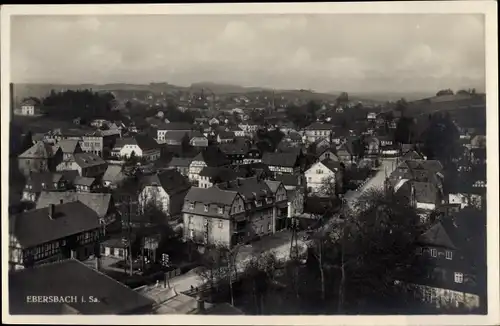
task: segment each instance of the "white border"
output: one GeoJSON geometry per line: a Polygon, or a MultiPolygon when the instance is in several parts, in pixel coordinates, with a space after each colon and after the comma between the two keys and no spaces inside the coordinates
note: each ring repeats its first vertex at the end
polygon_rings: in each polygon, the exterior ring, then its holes
{"type": "Polygon", "coordinates": [[[8,311],[8,219],[7,205],[2,205],[2,298],[6,298],[2,305],[2,321],[6,323],[99,324],[199,324],[222,325],[247,324],[258,325],[320,325],[329,324],[356,325],[489,325],[499,324],[499,235],[498,176],[498,91],[497,13],[495,1],[431,1],[427,2],[379,2],[349,3],[301,3],[285,4],[281,3],[209,4],[170,5],[160,4],[136,5],[45,5],[1,6],[1,80],[2,162],[1,167],[3,184],[2,191],[2,203],[8,203],[8,175],[9,128],[10,34],[10,15],[136,15],[181,14],[277,14],[309,13],[364,14],[370,13],[445,14],[485,14],[486,78],[487,108],[487,153],[488,169],[487,173],[488,189],[488,295],[489,315],[485,316],[298,316],[250,316],[232,317],[163,315],[159,316],[142,315],[138,316],[59,316],[47,317],[9,316],[8,311]]]}

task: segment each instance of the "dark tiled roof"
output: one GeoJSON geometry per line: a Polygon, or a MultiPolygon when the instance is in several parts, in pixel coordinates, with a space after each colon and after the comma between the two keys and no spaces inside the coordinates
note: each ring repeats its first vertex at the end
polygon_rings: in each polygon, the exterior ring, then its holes
{"type": "Polygon", "coordinates": [[[456,248],[442,224],[439,222],[434,224],[430,229],[425,232],[419,237],[418,242],[423,245],[435,246],[436,247],[441,247],[449,249],[456,249],[456,248]]]}
{"type": "Polygon", "coordinates": [[[219,147],[222,152],[228,155],[239,155],[237,154],[243,155],[247,154],[249,150],[249,145],[245,142],[240,140],[232,143],[220,144],[219,147]]]}
{"type": "Polygon", "coordinates": [[[124,179],[126,177],[125,176],[122,170],[122,166],[116,165],[109,165],[102,179],[103,181],[118,182],[124,179]]]}
{"type": "Polygon", "coordinates": [[[38,209],[47,207],[51,204],[60,204],[61,200],[63,203],[74,202],[79,201],[93,210],[100,217],[105,217],[111,207],[112,202],[112,198],[111,194],[107,193],[63,192],[42,192],[37,202],[36,208],[38,209]]]}
{"type": "Polygon", "coordinates": [[[280,175],[276,175],[275,179],[278,181],[282,182],[285,186],[297,186],[304,185],[305,183],[304,176],[299,174],[278,174],[280,175]]]}
{"type": "Polygon", "coordinates": [[[293,167],[295,167],[297,163],[298,159],[298,155],[295,153],[275,153],[265,152],[262,158],[262,162],[267,165],[270,166],[293,167]]]}
{"type": "Polygon", "coordinates": [[[313,123],[306,127],[305,129],[308,130],[332,130],[334,127],[334,125],[332,124],[317,122],[313,122],[313,123]]]}
{"type": "Polygon", "coordinates": [[[190,188],[190,184],[187,179],[176,170],[174,169],[167,169],[169,170],[164,170],[157,174],[146,176],[141,180],[142,187],[149,186],[161,186],[165,191],[169,195],[188,190],[190,188]]]}
{"type": "Polygon", "coordinates": [[[224,190],[235,191],[242,195],[243,199],[247,202],[255,200],[256,198],[260,198],[273,197],[273,193],[265,181],[259,180],[255,177],[250,177],[252,178],[239,179],[225,183],[221,183],[214,186],[224,190]]]}
{"type": "Polygon", "coordinates": [[[34,173],[30,174],[27,180],[26,184],[31,186],[30,191],[35,192],[40,192],[44,189],[50,190],[51,189],[55,189],[53,184],[59,182],[64,176],[60,173],[56,173],[45,172],[41,173],[34,173]],[[45,188],[41,185],[45,184],[45,188]]]}
{"type": "Polygon", "coordinates": [[[415,198],[417,202],[422,203],[434,203],[438,202],[439,195],[439,191],[437,187],[433,183],[425,182],[421,182],[411,181],[411,185],[413,186],[415,193],[415,198]]]}
{"type": "Polygon", "coordinates": [[[210,147],[208,147],[199,153],[193,160],[194,161],[201,161],[205,162],[208,166],[222,166],[227,165],[230,163],[228,159],[224,153],[218,148],[210,147]]]}
{"type": "Polygon", "coordinates": [[[84,168],[101,165],[107,164],[102,158],[92,153],[78,153],[74,155],[74,159],[77,164],[82,168],[84,168]]]}
{"type": "Polygon", "coordinates": [[[10,313],[15,314],[45,315],[50,314],[59,314],[66,309],[59,303],[43,304],[31,304],[26,302],[26,297],[30,295],[43,296],[75,296],[79,298],[92,296],[98,299],[98,303],[84,303],[80,300],[75,303],[67,303],[65,308],[83,315],[110,315],[131,313],[141,309],[147,309],[152,306],[154,302],[115,280],[91,268],[76,260],[71,259],[47,264],[34,268],[26,269],[9,273],[9,290],[10,313]]]}
{"type": "Polygon", "coordinates": [[[233,169],[226,167],[206,167],[201,170],[201,171],[199,175],[201,176],[208,177],[212,180],[216,182],[223,182],[233,180],[242,174],[238,173],[233,169]]]}
{"type": "Polygon", "coordinates": [[[147,150],[156,149],[158,148],[158,144],[153,138],[146,135],[136,135],[135,138],[137,145],[143,150],[147,150]]]}
{"type": "Polygon", "coordinates": [[[18,156],[21,158],[45,159],[48,159],[53,157],[56,153],[58,149],[59,148],[54,148],[53,146],[42,141],[39,141],[20,155],[18,156]]]}
{"type": "Polygon", "coordinates": [[[21,245],[26,248],[63,238],[100,227],[98,215],[90,208],[80,202],[70,202],[55,206],[55,218],[50,220],[49,213],[49,208],[40,208],[9,217],[9,230],[11,234],[15,235],[21,245]]]}
{"type": "Polygon", "coordinates": [[[185,198],[185,200],[189,202],[193,202],[209,204],[216,204],[231,205],[238,194],[235,190],[226,191],[228,190],[223,190],[217,187],[205,188],[196,188],[194,187],[190,189],[185,198]]]}
{"type": "Polygon", "coordinates": [[[233,131],[229,131],[221,130],[219,131],[218,132],[218,137],[221,139],[233,139],[235,137],[235,133],[233,131]]]}
{"type": "Polygon", "coordinates": [[[173,141],[182,142],[183,138],[187,135],[189,138],[188,132],[184,131],[168,131],[165,136],[165,139],[168,140],[173,141]]]}
{"type": "Polygon", "coordinates": [[[87,186],[91,186],[95,183],[96,179],[95,178],[85,177],[84,177],[79,176],[74,179],[74,184],[77,185],[87,186]]]}
{"type": "Polygon", "coordinates": [[[191,158],[187,158],[173,157],[171,161],[169,162],[169,166],[176,167],[189,167],[193,159],[191,158]]]}
{"type": "Polygon", "coordinates": [[[321,163],[333,172],[339,171],[342,167],[340,163],[341,162],[331,160],[331,159],[326,158],[328,159],[324,159],[321,163]]]}

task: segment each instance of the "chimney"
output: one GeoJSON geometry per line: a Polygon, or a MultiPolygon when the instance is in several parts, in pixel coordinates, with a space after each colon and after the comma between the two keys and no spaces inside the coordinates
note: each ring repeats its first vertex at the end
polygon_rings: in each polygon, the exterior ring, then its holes
{"type": "Polygon", "coordinates": [[[55,213],[55,204],[50,204],[49,209],[49,217],[52,221],[55,217],[54,215],[55,213]]]}
{"type": "Polygon", "coordinates": [[[205,302],[200,294],[199,296],[198,294],[196,301],[197,299],[197,307],[198,313],[202,313],[205,312],[205,302]]]}

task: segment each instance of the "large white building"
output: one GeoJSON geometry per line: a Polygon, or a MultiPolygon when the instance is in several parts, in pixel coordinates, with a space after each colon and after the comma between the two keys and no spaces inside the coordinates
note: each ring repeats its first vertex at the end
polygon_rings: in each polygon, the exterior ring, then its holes
{"type": "Polygon", "coordinates": [[[341,165],[338,161],[334,161],[330,159],[326,159],[312,165],[305,173],[307,184],[308,192],[316,194],[320,196],[325,195],[329,195],[323,192],[323,187],[327,182],[331,182],[332,190],[341,175],[341,165]]]}

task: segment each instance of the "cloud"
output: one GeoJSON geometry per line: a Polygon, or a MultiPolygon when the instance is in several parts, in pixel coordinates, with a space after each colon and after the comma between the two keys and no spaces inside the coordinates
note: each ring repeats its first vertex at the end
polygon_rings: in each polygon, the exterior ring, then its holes
{"type": "Polygon", "coordinates": [[[310,88],[322,91],[336,89],[359,91],[381,90],[394,91],[409,89],[416,91],[430,91],[434,88],[483,87],[485,82],[484,21],[479,15],[337,15],[318,15],[204,15],[100,16],[17,16],[12,19],[12,44],[11,51],[12,75],[15,82],[105,83],[110,82],[147,83],[153,81],[166,81],[172,83],[190,83],[202,80],[237,83],[252,86],[310,88]]]}

